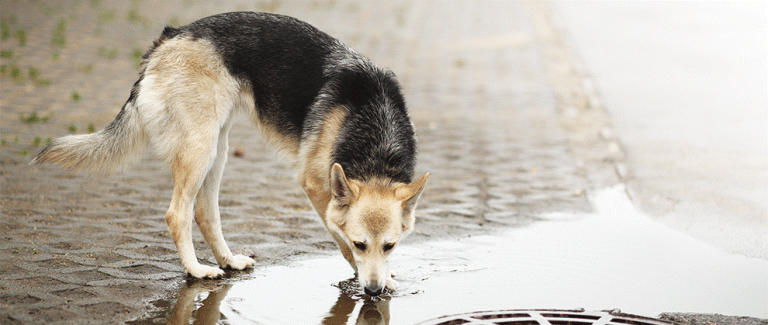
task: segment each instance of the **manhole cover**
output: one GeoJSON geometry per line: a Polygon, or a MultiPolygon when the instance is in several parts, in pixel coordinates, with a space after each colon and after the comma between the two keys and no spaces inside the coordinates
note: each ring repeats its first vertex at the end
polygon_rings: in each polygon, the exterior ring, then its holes
{"type": "Polygon", "coordinates": [[[499,311],[485,311],[446,316],[416,324],[420,325],[456,325],[460,324],[475,325],[595,325],[618,325],[622,324],[645,325],[676,324],[671,322],[641,316],[626,314],[616,310],[593,312],[587,312],[583,310],[503,310],[499,311]]]}

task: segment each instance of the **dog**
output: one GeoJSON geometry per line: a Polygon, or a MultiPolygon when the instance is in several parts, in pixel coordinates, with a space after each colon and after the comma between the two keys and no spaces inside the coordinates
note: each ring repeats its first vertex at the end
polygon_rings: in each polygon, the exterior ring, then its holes
{"type": "Polygon", "coordinates": [[[219,186],[228,153],[228,133],[235,118],[249,118],[257,124],[264,138],[296,168],[298,181],[326,228],[338,244],[343,256],[355,270],[361,289],[370,296],[380,295],[384,290],[397,288],[388,265],[388,257],[399,242],[413,230],[417,202],[424,189],[429,173],[413,181],[417,150],[415,132],[396,76],[390,71],[379,67],[335,38],[298,19],[276,14],[249,12],[234,12],[214,15],[178,28],[166,27],[143,57],[139,78],[132,87],[129,98],[113,121],[103,129],[91,134],[70,135],[54,139],[31,163],[56,163],[70,170],[105,176],[121,171],[142,158],[148,145],[171,167],[174,185],[166,220],[186,274],[196,278],[218,278],[224,274],[222,267],[240,270],[253,266],[256,262],[249,257],[232,254],[223,237],[218,206],[219,186]],[[199,264],[191,238],[192,218],[196,222],[221,268],[199,264]]]}

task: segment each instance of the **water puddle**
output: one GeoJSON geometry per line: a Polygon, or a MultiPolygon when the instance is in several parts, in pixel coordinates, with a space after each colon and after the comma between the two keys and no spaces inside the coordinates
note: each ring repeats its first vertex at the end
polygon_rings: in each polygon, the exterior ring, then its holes
{"type": "Polygon", "coordinates": [[[700,312],[768,318],[768,261],[732,255],[655,222],[635,210],[621,185],[598,192],[592,199],[597,212],[593,214],[552,213],[543,216],[547,221],[525,228],[509,230],[497,235],[476,236],[459,240],[406,244],[398,248],[391,263],[401,287],[394,294],[372,299],[360,294],[352,277],[354,273],[341,256],[326,256],[296,261],[286,266],[275,266],[259,269],[230,280],[190,282],[180,293],[177,300],[159,302],[160,312],[138,323],[156,323],[235,324],[411,324],[445,315],[484,310],[511,309],[574,309],[601,310],[618,308],[625,312],[653,317],[662,312],[700,312]]]}

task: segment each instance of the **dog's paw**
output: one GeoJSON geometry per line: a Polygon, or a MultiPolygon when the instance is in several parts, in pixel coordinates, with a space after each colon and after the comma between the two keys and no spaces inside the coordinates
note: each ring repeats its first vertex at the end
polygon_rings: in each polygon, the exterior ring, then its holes
{"type": "Polygon", "coordinates": [[[204,279],[202,278],[210,279],[214,279],[222,277],[224,275],[224,271],[217,267],[208,266],[199,264],[193,267],[187,268],[186,273],[195,278],[204,279]]]}
{"type": "Polygon", "coordinates": [[[388,289],[393,291],[398,289],[399,285],[400,284],[396,281],[390,278],[388,279],[387,279],[385,287],[388,289]]]}
{"type": "Polygon", "coordinates": [[[249,257],[242,255],[234,255],[228,260],[228,264],[224,267],[230,268],[236,270],[242,270],[246,268],[251,267],[255,265],[255,260],[249,257]]]}

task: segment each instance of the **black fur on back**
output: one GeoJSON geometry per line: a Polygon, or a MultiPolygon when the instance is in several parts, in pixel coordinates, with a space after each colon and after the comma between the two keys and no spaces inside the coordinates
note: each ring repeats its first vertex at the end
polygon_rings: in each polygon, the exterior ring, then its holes
{"type": "Polygon", "coordinates": [[[224,64],[232,75],[248,82],[252,88],[259,118],[263,121],[278,128],[282,132],[299,140],[305,118],[310,106],[327,80],[323,67],[326,59],[331,53],[345,47],[338,40],[308,24],[292,17],[274,14],[253,12],[231,12],[204,18],[178,29],[166,29],[163,34],[170,38],[180,34],[191,34],[193,38],[203,38],[212,42],[223,59],[224,64]]]}
{"type": "Polygon", "coordinates": [[[275,127],[278,131],[299,141],[305,133],[318,129],[329,110],[341,107],[349,109],[341,128],[332,155],[333,162],[341,163],[348,178],[364,180],[376,177],[407,183],[411,181],[415,166],[416,144],[414,133],[397,80],[392,72],[379,68],[334,38],[310,25],[292,17],[267,13],[245,12],[232,12],[207,17],[180,28],[167,27],[145,57],[166,40],[182,35],[209,40],[213,43],[230,73],[236,77],[249,83],[252,88],[258,117],[261,121],[275,127]]]}

